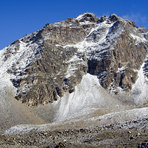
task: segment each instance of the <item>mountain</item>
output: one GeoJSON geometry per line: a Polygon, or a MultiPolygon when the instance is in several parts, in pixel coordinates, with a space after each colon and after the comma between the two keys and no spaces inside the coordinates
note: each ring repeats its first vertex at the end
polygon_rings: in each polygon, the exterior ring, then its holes
{"type": "MultiPolygon", "coordinates": [[[[71,122],[77,126],[82,128],[80,121],[84,120],[83,125],[87,127],[99,125],[106,125],[110,123],[117,124],[136,120],[142,122],[146,126],[144,119],[147,119],[148,91],[148,30],[143,27],[137,27],[135,23],[131,21],[123,19],[115,14],[108,17],[104,16],[97,18],[93,13],[84,13],[75,18],[68,18],[67,20],[51,24],[47,24],[40,30],[31,34],[27,35],[11,44],[0,51],[0,95],[1,123],[1,132],[17,124],[38,124],[52,122],[58,128],[66,124],[68,127],[71,122]],[[95,118],[94,122],[91,120],[95,118]]],[[[37,131],[36,126],[30,125],[29,130],[26,126],[14,127],[4,133],[26,133],[25,129],[28,129],[27,132],[33,129],[37,131]]],[[[48,124],[47,127],[52,125],[48,124]]],[[[133,128],[139,126],[139,124],[133,128]]]]}

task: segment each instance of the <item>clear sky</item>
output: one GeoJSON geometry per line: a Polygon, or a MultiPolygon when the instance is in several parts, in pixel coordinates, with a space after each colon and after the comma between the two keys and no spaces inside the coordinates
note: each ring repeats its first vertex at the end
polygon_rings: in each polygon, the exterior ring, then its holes
{"type": "Polygon", "coordinates": [[[91,12],[95,14],[99,17],[103,15],[109,15],[115,13],[120,16],[134,21],[136,22],[137,26],[143,26],[147,28],[148,28],[148,0],[0,0],[0,50],[14,41],[22,37],[26,34],[27,34],[31,33],[40,29],[47,23],[51,23],[64,20],[69,17],[75,17],[80,14],[86,12],[91,12]]]}

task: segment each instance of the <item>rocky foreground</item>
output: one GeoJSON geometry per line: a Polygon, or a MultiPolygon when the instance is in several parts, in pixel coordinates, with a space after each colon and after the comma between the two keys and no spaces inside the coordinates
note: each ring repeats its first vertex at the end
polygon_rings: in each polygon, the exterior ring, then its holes
{"type": "Polygon", "coordinates": [[[10,135],[1,135],[0,138],[0,147],[3,148],[18,148],[22,147],[26,148],[38,148],[36,147],[45,148],[84,148],[115,147],[119,147],[123,148],[128,147],[126,148],[132,147],[132,148],[136,147],[141,148],[147,148],[148,146],[148,118],[143,118],[145,119],[136,120],[125,122],[121,124],[111,124],[104,126],[99,127],[99,126],[92,127],[88,128],[84,128],[62,129],[50,130],[37,132],[36,130],[33,130],[28,133],[24,134],[10,135]]]}

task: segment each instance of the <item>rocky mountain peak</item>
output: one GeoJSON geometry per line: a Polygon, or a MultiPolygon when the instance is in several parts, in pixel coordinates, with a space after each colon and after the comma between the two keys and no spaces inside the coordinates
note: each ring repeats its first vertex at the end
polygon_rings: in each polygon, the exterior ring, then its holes
{"type": "MultiPolygon", "coordinates": [[[[36,32],[26,36],[10,45],[0,52],[1,60],[0,62],[1,66],[1,73],[2,77],[7,73],[16,90],[15,97],[25,103],[32,106],[40,104],[46,104],[54,101],[60,98],[66,93],[71,93],[75,91],[75,86],[79,84],[83,76],[87,73],[98,76],[98,81],[101,85],[104,88],[108,91],[117,94],[124,92],[127,97],[131,92],[131,99],[136,90],[132,90],[134,85],[138,79],[138,73],[143,63],[147,67],[144,62],[146,61],[148,49],[148,38],[147,29],[141,27],[137,27],[133,22],[123,19],[115,14],[108,17],[104,16],[99,19],[93,13],[84,13],[75,18],[68,18],[67,20],[51,24],[46,24],[46,26],[40,30],[36,32]]],[[[145,78],[147,75],[145,70],[145,72],[145,78]]],[[[144,79],[143,83],[145,83],[144,79]]]]}
{"type": "Polygon", "coordinates": [[[80,22],[85,22],[86,21],[93,22],[97,22],[98,20],[98,19],[95,14],[91,13],[85,13],[80,15],[75,19],[78,20],[80,22]]]}

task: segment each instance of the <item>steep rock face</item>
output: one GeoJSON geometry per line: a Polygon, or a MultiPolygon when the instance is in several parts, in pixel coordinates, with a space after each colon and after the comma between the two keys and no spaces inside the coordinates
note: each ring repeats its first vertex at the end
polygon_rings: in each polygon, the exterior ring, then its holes
{"type": "Polygon", "coordinates": [[[40,104],[45,104],[53,101],[63,96],[65,92],[70,93],[74,91],[74,87],[79,84],[84,74],[89,73],[93,75],[97,75],[101,86],[108,90],[117,94],[122,91],[129,95],[130,92],[138,77],[138,72],[144,62],[143,71],[145,79],[144,84],[148,75],[147,69],[147,61],[148,45],[147,41],[148,37],[148,31],[142,27],[136,27],[135,23],[128,20],[124,20],[118,16],[114,14],[108,17],[104,16],[99,19],[93,14],[89,13],[85,13],[75,18],[69,18],[64,21],[52,24],[48,24],[42,29],[36,32],[26,36],[8,46],[1,52],[2,60],[1,62],[3,66],[4,71],[10,74],[13,85],[17,88],[16,99],[20,100],[28,105],[33,106],[40,104]],[[8,62],[10,66],[7,67],[8,62]]]}
{"type": "Polygon", "coordinates": [[[68,19],[65,21],[53,24],[47,24],[44,28],[37,32],[26,36],[19,40],[13,43],[8,47],[4,50],[9,51],[4,53],[5,56],[4,61],[8,62],[10,55],[14,54],[15,57],[17,53],[23,45],[24,49],[24,53],[19,58],[26,58],[25,55],[30,53],[30,51],[25,53],[26,48],[30,48],[31,51],[34,50],[33,56],[35,56],[34,60],[30,54],[26,60],[25,66],[23,69],[21,64],[19,67],[19,59],[8,68],[7,72],[14,75],[15,77],[11,79],[12,83],[17,89],[16,99],[21,100],[22,102],[32,106],[40,104],[45,104],[49,102],[53,102],[55,100],[59,97],[63,96],[63,93],[67,91],[70,92],[74,91],[74,86],[81,81],[82,75],[87,72],[87,66],[81,62],[81,58],[85,60],[83,55],[77,54],[77,48],[70,47],[66,48],[62,46],[69,44],[74,44],[80,41],[83,41],[85,37],[90,31],[92,27],[94,27],[95,23],[97,20],[94,14],[92,17],[89,13],[90,20],[91,22],[82,24],[76,19],[68,19]],[[76,53],[78,58],[79,58],[77,70],[75,70],[73,75],[66,79],[66,74],[68,67],[69,63],[68,62],[76,53]],[[13,45],[15,52],[12,51],[13,45]],[[33,49],[38,48],[38,51],[33,49]]]}
{"type": "Polygon", "coordinates": [[[143,43],[139,44],[141,45],[136,45],[135,40],[131,39],[131,38],[125,31],[118,39],[118,43],[116,44],[115,49],[105,54],[108,54],[109,55],[99,61],[95,60],[92,60],[92,59],[88,61],[89,69],[88,73],[89,72],[92,74],[98,75],[98,77],[100,80],[101,85],[105,88],[107,88],[111,85],[110,84],[117,87],[121,87],[122,89],[126,91],[130,91],[132,87],[132,84],[134,84],[137,78],[137,74],[136,70],[140,69],[140,67],[144,61],[146,57],[148,47],[147,44],[143,43]]]}
{"type": "MultiPolygon", "coordinates": [[[[123,20],[122,20],[115,15],[110,17],[111,20],[116,18],[116,23],[110,28],[111,30],[111,36],[112,36],[118,32],[119,28],[122,28],[122,32],[120,35],[116,40],[111,41],[110,37],[108,40],[110,40],[110,45],[106,51],[106,52],[101,53],[100,51],[99,56],[103,55],[101,56],[104,57],[100,59],[95,58],[95,57],[88,60],[88,64],[89,68],[88,67],[88,72],[95,75],[98,75],[98,77],[102,86],[107,89],[107,88],[112,89],[117,93],[117,89],[115,88],[119,87],[128,92],[129,91],[131,90],[132,86],[136,81],[137,77],[137,72],[136,70],[140,69],[140,68],[146,57],[148,50],[148,45],[145,38],[138,33],[139,29],[130,22],[123,20]],[[113,50],[111,49],[113,44],[113,50]]],[[[97,49],[93,55],[97,55],[98,50],[97,49]]],[[[109,35],[109,32],[106,37],[106,39],[109,35]]],[[[104,45],[106,42],[105,40],[104,45]]]]}

